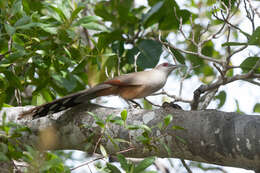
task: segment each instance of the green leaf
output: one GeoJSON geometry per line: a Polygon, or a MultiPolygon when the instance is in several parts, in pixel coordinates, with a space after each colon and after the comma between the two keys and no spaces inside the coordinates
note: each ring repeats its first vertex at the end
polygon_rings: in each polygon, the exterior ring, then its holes
{"type": "Polygon", "coordinates": [[[169,146],[163,142],[161,143],[164,148],[167,152],[168,156],[171,157],[172,156],[172,152],[170,148],[171,147],[167,147],[169,146]]]}
{"type": "Polygon", "coordinates": [[[154,163],[155,159],[155,157],[150,157],[146,158],[142,161],[134,168],[134,172],[137,173],[139,173],[143,171],[147,168],[154,163]]]}
{"type": "Polygon", "coordinates": [[[18,20],[14,25],[14,27],[15,27],[27,24],[31,21],[31,18],[28,16],[24,16],[18,20]]]}
{"type": "Polygon", "coordinates": [[[100,151],[103,156],[107,158],[108,156],[108,155],[105,148],[104,149],[103,145],[100,144],[100,151]]]}
{"type": "Polygon", "coordinates": [[[175,136],[176,138],[177,139],[181,142],[185,144],[187,143],[184,139],[178,136],[175,136]]]}
{"type": "Polygon", "coordinates": [[[112,172],[110,173],[121,173],[121,172],[117,167],[110,163],[108,163],[106,164],[107,168],[112,172]]]}
{"type": "Polygon", "coordinates": [[[258,104],[255,104],[253,111],[259,113],[260,113],[260,103],[256,103],[258,104]]]}
{"type": "Polygon", "coordinates": [[[54,79],[54,83],[59,86],[59,87],[64,88],[69,92],[73,91],[73,89],[75,89],[77,85],[77,81],[73,76],[73,75],[66,72],[65,73],[65,77],[62,76],[58,74],[53,74],[52,77],[54,79]]]}
{"type": "Polygon", "coordinates": [[[152,132],[151,128],[146,125],[142,124],[143,125],[139,125],[141,129],[145,130],[147,132],[151,133],[152,132]]]}
{"type": "Polygon", "coordinates": [[[13,27],[10,25],[6,23],[4,24],[5,30],[9,36],[12,36],[15,32],[16,31],[15,27],[13,27]]]}
{"type": "Polygon", "coordinates": [[[24,25],[17,26],[16,29],[26,30],[31,28],[34,27],[39,26],[38,23],[32,22],[24,25]]]}
{"type": "Polygon", "coordinates": [[[66,10],[61,10],[59,6],[59,8],[57,8],[51,5],[48,5],[47,8],[49,11],[49,13],[53,18],[62,23],[66,21],[67,18],[66,17],[64,13],[66,10]]]}
{"type": "Polygon", "coordinates": [[[58,28],[53,26],[49,24],[38,23],[37,26],[38,26],[43,30],[51,34],[57,34],[58,28]]]}
{"type": "Polygon", "coordinates": [[[111,114],[107,116],[105,120],[105,122],[111,122],[112,118],[114,118],[114,116],[115,115],[111,114]]]}
{"type": "Polygon", "coordinates": [[[260,27],[257,27],[255,31],[253,33],[251,37],[250,35],[250,38],[248,42],[248,44],[253,45],[260,46],[260,27]]]}
{"type": "Polygon", "coordinates": [[[202,50],[202,54],[204,54],[204,55],[212,57],[213,55],[214,49],[214,45],[212,41],[209,41],[203,46],[202,50]]]}
{"type": "MultiPolygon", "coordinates": [[[[139,56],[137,58],[137,63],[138,67],[142,68],[143,69],[147,68],[151,68],[155,67],[158,63],[162,52],[162,47],[161,43],[158,42],[153,40],[142,40],[137,46],[137,47],[140,52],[139,56]]],[[[134,57],[130,57],[133,58],[134,60],[134,57]]]]}
{"type": "Polygon", "coordinates": [[[181,64],[185,64],[185,58],[178,50],[171,48],[170,49],[172,53],[173,53],[179,63],[180,62],[181,64]]]}
{"type": "Polygon", "coordinates": [[[22,0],[18,0],[14,1],[14,2],[12,6],[11,12],[11,16],[13,16],[17,14],[17,13],[21,14],[25,13],[23,11],[23,7],[22,0]]]}
{"type": "Polygon", "coordinates": [[[68,49],[64,46],[63,47],[67,55],[71,58],[72,58],[71,54],[68,49]]]}
{"type": "Polygon", "coordinates": [[[132,143],[128,141],[120,138],[114,138],[114,141],[121,143],[125,143],[130,144],[132,143]]]}
{"type": "Polygon", "coordinates": [[[145,99],[143,99],[143,109],[150,110],[152,110],[152,104],[150,103],[145,99]]]}
{"type": "MultiPolygon", "coordinates": [[[[154,24],[159,24],[159,29],[164,30],[178,29],[179,25],[179,20],[178,22],[177,18],[182,18],[184,24],[185,23],[187,22],[191,14],[188,10],[181,10],[175,0],[165,0],[161,2],[163,2],[163,6],[156,11],[147,19],[144,27],[146,28],[154,24]],[[173,11],[176,10],[176,13],[173,11]],[[177,13],[177,17],[176,15],[177,13]]],[[[159,0],[155,1],[153,0],[149,0],[149,5],[152,6],[156,5],[156,2],[157,4],[159,0]]]]}
{"type": "Polygon", "coordinates": [[[102,121],[102,119],[100,118],[95,114],[91,112],[88,112],[88,114],[92,116],[95,120],[96,121],[102,121]]]}
{"type": "Polygon", "coordinates": [[[170,114],[169,114],[165,117],[164,118],[164,123],[166,127],[170,124],[173,119],[173,116],[170,114]]]}
{"type": "Polygon", "coordinates": [[[116,117],[113,119],[109,121],[112,123],[117,124],[121,126],[125,125],[124,124],[124,122],[121,117],[116,117]]]}
{"type": "Polygon", "coordinates": [[[12,107],[14,106],[4,103],[2,107],[12,107]]]}
{"type": "Polygon", "coordinates": [[[9,161],[9,159],[4,153],[0,152],[0,160],[1,162],[5,162],[9,161]]]}
{"type": "Polygon", "coordinates": [[[112,13],[112,14],[107,10],[109,10],[108,5],[109,7],[109,2],[101,1],[102,2],[96,3],[95,8],[94,10],[95,14],[103,18],[103,20],[107,21],[111,21],[115,20],[116,16],[112,13]]]}
{"type": "Polygon", "coordinates": [[[142,129],[150,133],[152,131],[151,128],[146,125],[142,124],[143,125],[127,125],[126,128],[130,130],[133,130],[142,129]]]}
{"type": "Polygon", "coordinates": [[[172,129],[177,130],[187,130],[184,128],[180,126],[174,125],[173,124],[172,129]]]}
{"type": "MultiPolygon", "coordinates": [[[[245,59],[240,65],[240,66],[242,69],[243,73],[246,73],[250,71],[260,59],[260,57],[249,57],[245,59]]],[[[256,70],[255,68],[255,73],[260,73],[260,68],[259,66],[256,70]]]]}
{"type": "Polygon", "coordinates": [[[48,89],[42,89],[41,92],[40,92],[46,102],[49,102],[53,100],[53,99],[50,93],[52,92],[48,89]]]}
{"type": "Polygon", "coordinates": [[[45,103],[46,103],[46,102],[42,95],[38,94],[34,95],[33,94],[32,100],[32,104],[35,105],[41,105],[45,103]]]}
{"type": "Polygon", "coordinates": [[[223,48],[225,46],[239,46],[248,45],[248,43],[234,42],[226,42],[222,44],[223,48]]]}
{"type": "Polygon", "coordinates": [[[121,113],[121,117],[123,121],[126,121],[127,117],[127,110],[125,108],[121,113]]]}
{"type": "Polygon", "coordinates": [[[99,127],[104,129],[105,128],[105,124],[101,121],[97,121],[95,122],[99,127]]]}
{"type": "Polygon", "coordinates": [[[11,86],[15,86],[17,88],[22,89],[22,85],[20,80],[17,75],[14,74],[10,71],[5,71],[3,72],[7,79],[10,85],[11,86]]]}
{"type": "Polygon", "coordinates": [[[108,45],[116,40],[122,40],[122,36],[123,32],[120,30],[116,30],[112,32],[103,32],[99,34],[98,35],[98,43],[97,48],[103,50],[101,49],[106,49],[108,45]]]}
{"type": "Polygon", "coordinates": [[[77,18],[77,16],[81,11],[82,10],[86,7],[84,6],[80,6],[76,8],[72,13],[70,18],[72,22],[75,18],[77,18]]]}
{"type": "Polygon", "coordinates": [[[18,61],[18,60],[22,59],[23,55],[24,57],[24,52],[22,51],[17,51],[12,53],[9,55],[9,56],[1,61],[0,62],[0,67],[7,67],[13,63],[18,61]]]}
{"type": "Polygon", "coordinates": [[[220,101],[218,105],[218,109],[222,107],[224,104],[226,100],[226,92],[224,91],[223,91],[219,92],[219,93],[216,97],[215,95],[215,99],[218,99],[220,101]]]}
{"type": "Polygon", "coordinates": [[[103,25],[96,23],[92,22],[90,23],[82,24],[83,27],[90,30],[102,31],[106,31],[107,30],[103,25]]]}
{"type": "Polygon", "coordinates": [[[238,100],[235,99],[236,107],[236,112],[241,113],[243,113],[243,111],[241,111],[238,100]]]}
{"type": "Polygon", "coordinates": [[[142,128],[138,125],[127,125],[126,128],[130,130],[135,130],[140,129],[142,128]]]}
{"type": "Polygon", "coordinates": [[[152,16],[157,12],[159,11],[157,10],[160,10],[164,3],[163,1],[160,1],[158,2],[154,5],[153,6],[145,15],[144,13],[143,21],[142,21],[145,26],[147,22],[151,17],[152,16]]]}
{"type": "MultiPolygon", "coordinates": [[[[22,39],[19,39],[21,38],[17,35],[19,34],[15,34],[14,33],[13,38],[14,43],[16,43],[22,46],[23,48],[24,44],[24,43],[22,39]]],[[[20,54],[23,54],[21,51],[20,54]]]]}
{"type": "Polygon", "coordinates": [[[86,16],[81,18],[71,26],[79,26],[83,24],[93,23],[94,22],[98,22],[99,21],[99,17],[95,16],[86,16]]]}
{"type": "Polygon", "coordinates": [[[119,160],[120,166],[121,166],[123,170],[128,171],[130,167],[130,166],[127,162],[127,161],[123,155],[122,154],[118,154],[117,156],[118,162],[119,160]]]}

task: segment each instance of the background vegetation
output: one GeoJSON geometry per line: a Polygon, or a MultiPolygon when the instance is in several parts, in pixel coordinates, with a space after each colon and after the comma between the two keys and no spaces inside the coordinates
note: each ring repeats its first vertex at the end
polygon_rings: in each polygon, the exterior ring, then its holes
{"type": "MultiPolygon", "coordinates": [[[[258,2],[248,0],[198,1],[193,0],[178,4],[175,0],[148,0],[146,5],[136,5],[136,2],[131,0],[88,1],[60,0],[53,1],[43,0],[0,0],[0,107],[13,106],[39,105],[94,85],[110,77],[125,73],[142,70],[156,66],[160,59],[164,59],[187,65],[187,69],[175,72],[181,75],[181,84],[179,95],[171,95],[163,91],[163,93],[176,101],[186,103],[190,109],[205,109],[212,100],[218,100],[217,110],[221,108],[225,103],[228,93],[223,90],[218,90],[220,86],[225,85],[236,80],[240,80],[258,87],[255,92],[260,92],[260,62],[259,58],[260,28],[258,22],[260,15],[257,10],[258,2]],[[202,87],[196,89],[197,93],[190,100],[182,98],[182,82],[192,77],[196,75],[202,87]],[[236,57],[244,55],[242,63],[234,65],[236,57]],[[249,23],[248,28],[243,28],[238,25],[245,21],[249,23]]],[[[19,145],[19,138],[25,131],[29,133],[30,129],[11,123],[2,122],[1,129],[2,134],[0,149],[0,160],[7,161],[22,160],[28,164],[27,172],[38,170],[42,172],[70,172],[69,168],[63,164],[66,159],[72,155],[62,152],[40,152],[29,146],[19,145]]],[[[153,163],[154,158],[147,158],[136,167],[126,162],[124,157],[119,154],[118,159],[123,169],[131,172],[134,168],[142,170],[153,163]]],[[[111,164],[107,163],[105,171],[120,171],[111,164]]],[[[260,112],[260,102],[256,102],[253,108],[254,112],[260,112]]],[[[238,104],[236,111],[240,111],[238,104]]]]}

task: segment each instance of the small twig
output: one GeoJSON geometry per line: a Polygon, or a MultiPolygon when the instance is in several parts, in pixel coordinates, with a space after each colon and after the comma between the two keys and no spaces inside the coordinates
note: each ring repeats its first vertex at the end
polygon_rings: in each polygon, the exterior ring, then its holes
{"type": "Polygon", "coordinates": [[[89,165],[89,164],[101,159],[106,158],[103,156],[99,157],[98,157],[92,160],[79,165],[75,167],[70,169],[70,171],[72,171],[81,167],[86,166],[84,165],[89,165]]]}
{"type": "Polygon", "coordinates": [[[186,169],[188,173],[192,173],[191,169],[189,167],[186,163],[184,159],[180,159],[183,165],[186,169]]]}
{"type": "MultiPolygon", "coordinates": [[[[102,156],[98,157],[90,161],[85,162],[75,167],[70,169],[70,171],[72,171],[81,167],[82,167],[86,165],[90,165],[89,164],[94,162],[98,160],[104,159],[105,157],[106,156],[102,156]]],[[[131,148],[129,148],[125,150],[114,153],[114,154],[118,154],[127,152],[136,149],[133,147],[131,148]]]]}
{"type": "Polygon", "coordinates": [[[225,78],[225,76],[221,69],[214,63],[213,64],[213,65],[218,71],[221,75],[222,78],[225,78]]]}
{"type": "Polygon", "coordinates": [[[254,9],[253,6],[251,2],[251,0],[247,0],[249,4],[250,7],[254,13],[258,15],[259,19],[260,18],[260,14],[255,7],[254,9]]]}
{"type": "MultiPolygon", "coordinates": [[[[226,62],[229,61],[230,61],[231,57],[239,52],[243,51],[244,49],[248,47],[248,45],[244,45],[244,46],[236,50],[229,55],[228,55],[226,59],[227,59],[226,62]]],[[[229,67],[229,64],[225,64],[228,65],[229,67]]]]}
{"type": "MultiPolygon", "coordinates": [[[[226,59],[226,65],[230,64],[230,60],[231,56],[230,57],[231,53],[231,48],[229,44],[227,47],[228,57],[226,59]]],[[[229,42],[230,39],[231,29],[229,25],[228,28],[227,41],[225,42],[229,42]]]]}
{"type": "MultiPolygon", "coordinates": [[[[222,21],[223,23],[223,24],[220,30],[216,32],[216,35],[223,31],[224,28],[226,24],[231,27],[241,32],[242,33],[247,33],[245,32],[240,28],[239,27],[234,25],[229,22],[229,21],[233,15],[230,13],[229,13],[226,18],[223,13],[224,12],[221,12],[222,18],[218,17],[219,16],[215,13],[212,13],[213,16],[218,20],[222,21]]],[[[211,35],[207,40],[211,40],[211,39],[216,37],[214,36],[212,37],[211,35]]],[[[223,33],[224,35],[224,32],[223,33]]]]}
{"type": "Polygon", "coordinates": [[[248,1],[250,9],[250,12],[247,6],[246,0],[244,0],[244,7],[247,14],[248,15],[246,15],[250,22],[251,22],[252,28],[252,32],[256,31],[255,30],[255,22],[254,24],[255,13],[252,7],[251,5],[250,7],[250,2],[248,1]]]}
{"type": "Polygon", "coordinates": [[[87,165],[89,170],[90,170],[91,173],[92,173],[92,171],[89,165],[87,165]]]}
{"type": "Polygon", "coordinates": [[[8,54],[12,53],[12,51],[10,50],[2,54],[0,54],[0,61],[2,59],[8,54]]]}
{"type": "MultiPolygon", "coordinates": [[[[195,35],[192,27],[192,38],[193,39],[188,38],[185,34],[183,30],[183,21],[181,20],[183,20],[180,16],[180,19],[177,14],[176,8],[174,8],[174,12],[176,19],[179,23],[179,30],[182,35],[184,38],[184,39],[189,41],[196,46],[197,46],[197,42],[196,44],[194,37],[195,37],[195,35]]],[[[193,21],[191,24],[193,25],[191,26],[194,27],[193,21]]]]}
{"type": "Polygon", "coordinates": [[[175,102],[179,102],[192,103],[192,100],[187,100],[182,98],[175,95],[168,94],[167,92],[163,90],[164,91],[152,94],[153,95],[166,95],[171,98],[173,98],[175,102]]]}
{"type": "Polygon", "coordinates": [[[168,42],[159,41],[164,45],[166,46],[170,46],[169,47],[184,53],[198,56],[199,57],[202,59],[209,61],[214,62],[218,64],[222,65],[222,61],[216,60],[218,59],[214,59],[208,56],[202,54],[201,51],[201,50],[197,52],[188,51],[183,49],[181,49],[175,46],[168,42]]]}
{"type": "Polygon", "coordinates": [[[196,68],[198,66],[194,67],[189,67],[188,69],[181,79],[180,84],[179,95],[177,96],[181,97],[182,94],[183,84],[184,81],[190,73],[192,69],[196,68]]]}
{"type": "Polygon", "coordinates": [[[137,71],[137,62],[138,56],[139,56],[141,52],[138,52],[134,57],[134,67],[136,73],[137,71]]]}
{"type": "Polygon", "coordinates": [[[129,148],[128,149],[117,152],[115,153],[118,154],[125,153],[132,150],[133,150],[137,149],[133,147],[129,148]]]}
{"type": "Polygon", "coordinates": [[[117,52],[118,65],[117,68],[117,74],[119,77],[120,73],[120,69],[121,57],[119,56],[119,52],[117,52]]]}
{"type": "MultiPolygon", "coordinates": [[[[194,92],[193,100],[191,104],[191,109],[193,110],[197,110],[201,94],[207,92],[205,91],[213,90],[220,87],[222,85],[224,85],[232,82],[237,80],[241,80],[255,78],[260,78],[260,74],[257,74],[250,72],[249,72],[245,74],[239,74],[228,78],[228,77],[224,80],[221,78],[219,78],[216,82],[206,85],[202,85],[197,89],[194,92]]],[[[254,72],[253,68],[251,71],[253,70],[253,72],[254,72]]],[[[259,63],[255,64],[257,65],[259,63]]],[[[258,62],[259,62],[260,60],[258,62]]]]}
{"type": "Polygon", "coordinates": [[[100,142],[103,136],[103,135],[102,133],[98,140],[94,148],[93,154],[94,153],[95,153],[100,142]]]}

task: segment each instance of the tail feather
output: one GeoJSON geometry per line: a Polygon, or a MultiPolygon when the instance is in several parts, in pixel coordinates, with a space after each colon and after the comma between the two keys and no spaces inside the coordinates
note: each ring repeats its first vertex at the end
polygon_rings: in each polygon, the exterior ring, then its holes
{"type": "MultiPolygon", "coordinates": [[[[101,96],[100,93],[105,93],[103,92],[109,90],[112,86],[108,84],[101,84],[89,89],[84,90],[64,97],[45,104],[38,106],[35,107],[27,111],[25,111],[20,114],[18,119],[21,119],[28,116],[33,118],[34,119],[42,117],[52,113],[60,112],[61,111],[77,105],[88,101],[99,96],[101,96]]],[[[114,94],[110,92],[107,92],[109,93],[105,95],[107,95],[114,94]]]]}

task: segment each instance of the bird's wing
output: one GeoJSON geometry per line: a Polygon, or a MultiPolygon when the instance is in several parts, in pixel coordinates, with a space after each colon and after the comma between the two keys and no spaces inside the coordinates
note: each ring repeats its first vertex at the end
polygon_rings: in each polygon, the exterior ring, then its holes
{"type": "Polygon", "coordinates": [[[119,86],[128,86],[132,85],[134,86],[143,85],[147,79],[148,81],[150,77],[148,71],[143,71],[141,72],[136,72],[128,74],[118,76],[114,78],[108,80],[102,83],[107,84],[109,84],[119,86]]]}

